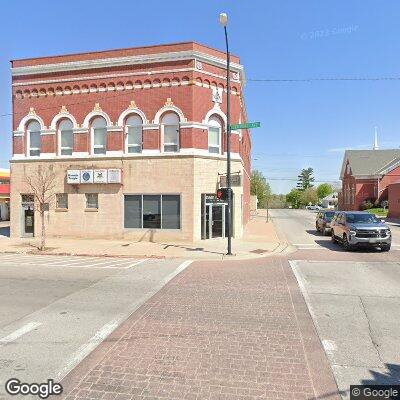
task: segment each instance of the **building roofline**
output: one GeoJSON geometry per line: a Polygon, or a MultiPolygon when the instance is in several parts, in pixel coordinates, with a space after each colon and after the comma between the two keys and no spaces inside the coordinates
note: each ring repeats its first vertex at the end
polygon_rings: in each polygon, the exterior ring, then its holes
{"type": "MultiPolygon", "coordinates": [[[[37,57],[15,58],[10,60],[11,63],[19,61],[32,61],[45,59],[50,58],[61,58],[73,56],[80,56],[90,54],[101,54],[122,51],[143,49],[147,49],[155,47],[170,47],[182,45],[196,45],[221,53],[221,55],[225,55],[227,53],[224,51],[196,41],[184,41],[182,42],[164,43],[142,46],[115,48],[100,50],[90,51],[86,51],[52,55],[41,56],[37,57]]],[[[235,57],[239,59],[240,57],[230,52],[231,57],[235,57]]]]}

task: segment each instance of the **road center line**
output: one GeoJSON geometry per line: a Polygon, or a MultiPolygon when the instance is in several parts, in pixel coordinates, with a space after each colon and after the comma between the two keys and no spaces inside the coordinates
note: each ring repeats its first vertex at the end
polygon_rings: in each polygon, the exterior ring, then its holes
{"type": "Polygon", "coordinates": [[[39,322],[30,322],[8,335],[1,339],[0,340],[0,346],[3,345],[10,343],[14,341],[24,335],[28,333],[39,326],[43,324],[39,322]]]}

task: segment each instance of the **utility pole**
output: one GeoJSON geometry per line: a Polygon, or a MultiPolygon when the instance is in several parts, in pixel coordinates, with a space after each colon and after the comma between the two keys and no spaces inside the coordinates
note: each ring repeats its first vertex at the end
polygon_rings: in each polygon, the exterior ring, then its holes
{"type": "Polygon", "coordinates": [[[227,238],[228,242],[227,247],[227,255],[232,255],[232,200],[231,177],[231,139],[230,116],[230,57],[227,31],[228,17],[226,13],[221,13],[219,17],[220,23],[224,28],[226,47],[226,54],[227,66],[226,70],[227,76],[226,82],[227,90],[227,110],[226,114],[227,118],[226,124],[227,140],[227,178],[228,200],[228,221],[227,238]]]}

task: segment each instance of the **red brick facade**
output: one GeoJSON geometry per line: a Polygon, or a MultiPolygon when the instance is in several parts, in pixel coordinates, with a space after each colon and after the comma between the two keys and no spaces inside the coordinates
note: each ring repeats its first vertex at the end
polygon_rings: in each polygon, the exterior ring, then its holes
{"type": "Polygon", "coordinates": [[[339,209],[344,210],[357,211],[361,209],[362,203],[367,200],[381,202],[389,199],[389,188],[392,184],[400,182],[400,165],[384,175],[373,177],[361,177],[353,176],[351,169],[346,167],[342,181],[342,190],[339,202],[339,209]]]}
{"type": "MultiPolygon", "coordinates": [[[[166,112],[175,112],[180,119],[179,136],[179,153],[205,157],[219,157],[226,160],[226,84],[225,53],[193,42],[155,46],[12,61],[13,127],[13,159],[30,161],[27,127],[30,121],[36,120],[41,124],[40,147],[40,159],[59,159],[64,157],[60,154],[59,124],[64,117],[73,121],[73,154],[69,157],[89,158],[93,155],[92,121],[97,115],[103,116],[107,120],[106,157],[132,157],[125,149],[126,130],[125,123],[127,117],[132,114],[140,115],[143,123],[143,154],[163,154],[163,132],[161,121],[166,112]],[[221,151],[219,155],[208,154],[208,121],[210,117],[219,118],[222,126],[221,151]],[[222,96],[221,100],[215,97],[216,93],[222,96]]],[[[243,166],[243,215],[245,224],[250,216],[250,162],[251,142],[249,130],[231,133],[233,158],[240,159],[243,166]]],[[[232,54],[231,89],[231,123],[243,122],[247,120],[243,96],[244,73],[238,57],[232,54]]]]}

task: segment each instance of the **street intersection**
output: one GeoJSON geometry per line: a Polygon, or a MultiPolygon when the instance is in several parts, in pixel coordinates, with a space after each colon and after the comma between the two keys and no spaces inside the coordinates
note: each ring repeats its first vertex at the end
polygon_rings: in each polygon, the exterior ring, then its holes
{"type": "Polygon", "coordinates": [[[247,399],[330,399],[349,398],[349,385],[361,383],[387,383],[399,380],[400,349],[399,324],[400,253],[398,249],[398,227],[394,226],[394,249],[388,253],[369,251],[344,252],[339,246],[331,244],[328,237],[316,236],[313,227],[315,213],[293,210],[276,210],[271,213],[281,239],[288,244],[290,252],[247,261],[194,261],[179,259],[147,259],[16,254],[0,254],[0,397],[5,399],[4,382],[13,376],[25,382],[44,382],[50,378],[62,383],[66,399],[247,399]]]}

